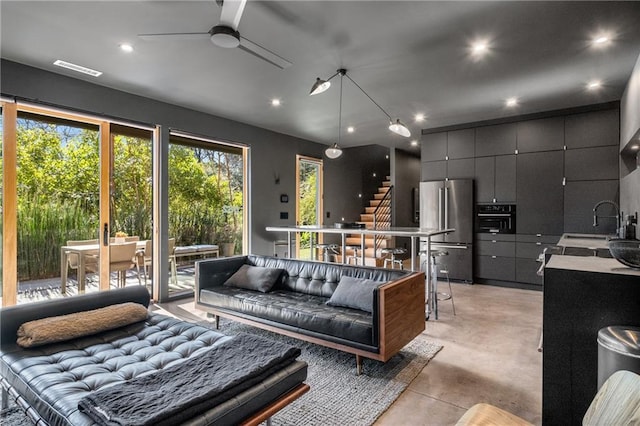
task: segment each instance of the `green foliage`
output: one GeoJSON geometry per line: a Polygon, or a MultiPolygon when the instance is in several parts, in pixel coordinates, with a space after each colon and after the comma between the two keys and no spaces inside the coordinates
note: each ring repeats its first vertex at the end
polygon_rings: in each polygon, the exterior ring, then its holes
{"type": "MultiPolygon", "coordinates": [[[[71,240],[96,238],[99,227],[99,172],[100,150],[98,131],[51,124],[19,118],[17,148],[18,164],[18,278],[24,280],[60,276],[60,246],[71,240]]],[[[222,230],[235,236],[235,242],[239,245],[242,226],[242,156],[171,144],[169,154],[169,234],[176,237],[177,245],[220,242],[222,230]]],[[[112,157],[110,208],[113,235],[118,231],[148,239],[152,236],[151,220],[152,216],[151,144],[149,140],[116,134],[112,141],[112,157]]]]}

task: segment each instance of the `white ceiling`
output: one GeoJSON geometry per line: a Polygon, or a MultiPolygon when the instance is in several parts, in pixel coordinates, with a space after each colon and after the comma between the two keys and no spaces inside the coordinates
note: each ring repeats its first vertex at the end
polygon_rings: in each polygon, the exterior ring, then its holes
{"type": "Polygon", "coordinates": [[[218,23],[220,11],[214,0],[192,1],[1,1],[1,56],[7,59],[133,93],[326,144],[336,142],[338,133],[339,78],[334,78],[331,90],[314,97],[307,94],[316,77],[327,78],[342,66],[361,87],[394,118],[398,117],[409,126],[413,136],[408,139],[389,133],[387,117],[345,78],[341,146],[367,145],[372,143],[408,149],[410,139],[420,139],[420,129],[619,100],[640,52],[640,2],[564,2],[300,1],[248,1],[238,28],[241,35],[285,57],[294,64],[283,71],[241,50],[216,48],[209,40],[148,42],[136,37],[142,33],[181,32],[205,32],[218,23]],[[98,79],[52,66],[57,58],[104,72],[98,79]],[[479,37],[491,39],[491,52],[479,61],[470,55],[469,44],[479,37]],[[614,35],[611,45],[598,49],[591,45],[592,36],[604,30],[614,35]],[[598,91],[587,91],[584,84],[597,77],[605,85],[598,91]],[[518,108],[505,108],[504,99],[515,95],[521,100],[518,108]],[[135,51],[128,55],[117,47],[124,41],[133,44],[135,51]],[[414,122],[413,115],[420,112],[428,116],[422,124],[414,122]],[[280,108],[269,106],[273,97],[283,100],[280,108]],[[355,126],[356,132],[347,134],[346,126],[355,126]]]}

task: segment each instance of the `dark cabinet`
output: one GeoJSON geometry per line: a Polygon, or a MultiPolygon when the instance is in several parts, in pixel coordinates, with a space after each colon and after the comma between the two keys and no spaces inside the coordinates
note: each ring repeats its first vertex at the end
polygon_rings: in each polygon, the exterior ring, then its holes
{"type": "Polygon", "coordinates": [[[565,143],[567,149],[598,146],[614,145],[619,146],[619,128],[620,122],[618,109],[598,111],[565,116],[565,143]]]}
{"type": "Polygon", "coordinates": [[[430,161],[426,162],[421,162],[421,181],[439,180],[447,178],[447,161],[430,161]]]}
{"type": "Polygon", "coordinates": [[[517,122],[517,145],[518,153],[522,153],[557,150],[562,150],[564,146],[564,117],[554,117],[542,119],[517,122]]]}
{"type": "Polygon", "coordinates": [[[516,153],[517,127],[516,123],[505,124],[481,127],[476,128],[475,139],[475,155],[479,157],[512,154],[516,153]]]}
{"type": "Polygon", "coordinates": [[[475,258],[476,262],[475,269],[475,275],[477,278],[493,280],[508,281],[515,281],[515,257],[484,256],[478,254],[475,258]]]}
{"type": "Polygon", "coordinates": [[[432,161],[445,160],[447,155],[447,132],[441,132],[439,133],[428,134],[422,136],[421,151],[421,161],[432,161]]]}
{"type": "Polygon", "coordinates": [[[475,166],[473,158],[468,158],[464,159],[459,159],[451,160],[447,161],[447,177],[450,179],[473,179],[475,176],[475,166]]]}
{"type": "Polygon", "coordinates": [[[568,149],[565,153],[565,175],[568,180],[594,180],[619,179],[619,154],[617,146],[600,147],[573,149],[568,149]]]}
{"type": "Polygon", "coordinates": [[[548,234],[559,235],[563,233],[564,229],[563,223],[564,219],[563,155],[564,151],[551,151],[547,152],[517,154],[517,174],[516,178],[517,210],[516,228],[518,233],[527,234],[548,234]]]}
{"type": "Polygon", "coordinates": [[[475,160],[475,177],[476,197],[476,201],[482,203],[488,203],[493,202],[495,181],[495,157],[477,157],[475,160]]]}
{"type": "Polygon", "coordinates": [[[455,159],[472,158],[475,156],[475,129],[466,129],[448,132],[447,139],[447,153],[449,160],[455,159]]]}
{"type": "Polygon", "coordinates": [[[476,157],[475,162],[476,201],[482,203],[514,203],[516,200],[516,155],[510,155],[485,157],[476,157]]]}
{"type": "Polygon", "coordinates": [[[516,155],[509,155],[499,156],[495,158],[495,178],[494,197],[497,203],[512,203],[516,201],[516,155]]]}

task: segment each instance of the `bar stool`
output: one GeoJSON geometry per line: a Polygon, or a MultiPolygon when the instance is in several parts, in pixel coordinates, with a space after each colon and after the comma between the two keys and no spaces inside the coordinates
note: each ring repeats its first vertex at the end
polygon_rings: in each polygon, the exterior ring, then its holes
{"type": "Polygon", "coordinates": [[[384,259],[383,267],[387,269],[387,262],[391,262],[391,269],[395,269],[395,264],[399,265],[399,269],[404,269],[402,259],[396,259],[394,256],[404,254],[408,251],[404,248],[397,248],[392,247],[386,248],[381,249],[381,253],[387,255],[391,256],[384,259]]]}
{"type": "Polygon", "coordinates": [[[316,244],[315,247],[322,250],[323,258],[322,260],[325,262],[331,262],[330,257],[330,250],[334,254],[338,254],[337,250],[339,246],[336,244],[326,244],[322,243],[320,244],[316,244]]]}
{"type": "Polygon", "coordinates": [[[360,250],[362,246],[358,245],[348,245],[346,246],[345,247],[345,251],[348,250],[352,250],[354,254],[347,256],[346,255],[345,262],[347,264],[351,264],[351,261],[353,258],[355,266],[359,264],[360,259],[358,255],[358,250],[360,250]]]}
{"type": "MultiPolygon", "coordinates": [[[[443,250],[430,251],[431,261],[431,269],[433,288],[432,294],[434,294],[436,301],[451,300],[453,314],[456,315],[451,284],[450,282],[449,271],[446,269],[438,269],[437,257],[447,256],[449,253],[443,250]],[[449,293],[439,292],[437,291],[438,277],[438,273],[445,275],[449,289],[449,293]]],[[[422,264],[422,270],[428,273],[427,263],[428,259],[426,259],[422,264]]],[[[435,319],[438,319],[437,302],[434,303],[435,319]]],[[[421,250],[418,255],[426,256],[427,252],[426,250],[421,250]]],[[[431,293],[427,296],[431,297],[431,293]]]]}

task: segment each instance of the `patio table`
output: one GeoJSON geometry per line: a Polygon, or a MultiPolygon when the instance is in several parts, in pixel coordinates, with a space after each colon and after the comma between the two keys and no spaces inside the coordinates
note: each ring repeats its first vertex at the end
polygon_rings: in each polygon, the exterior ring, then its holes
{"type": "MultiPolygon", "coordinates": [[[[86,276],[86,256],[99,250],[99,244],[90,244],[86,245],[69,245],[61,246],[61,293],[65,295],[68,273],[68,256],[75,253],[78,257],[78,264],[77,273],[78,289],[79,293],[85,292],[86,276]]],[[[144,249],[147,241],[136,241],[137,250],[144,249]]],[[[111,243],[111,245],[115,245],[119,243],[111,243]]]]}

